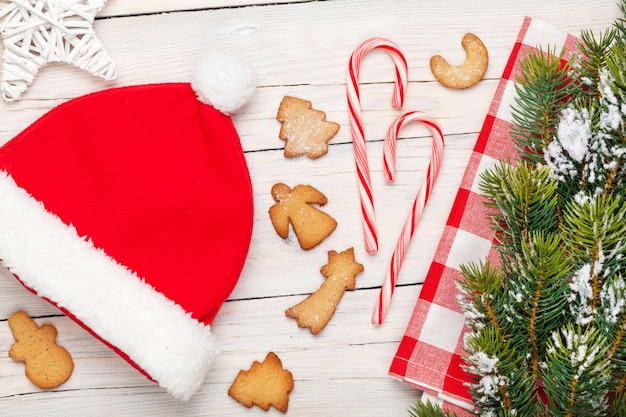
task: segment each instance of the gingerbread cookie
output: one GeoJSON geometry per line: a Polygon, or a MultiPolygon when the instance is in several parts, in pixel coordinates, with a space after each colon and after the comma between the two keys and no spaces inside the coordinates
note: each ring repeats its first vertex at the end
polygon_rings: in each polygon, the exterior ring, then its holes
{"type": "Polygon", "coordinates": [[[45,324],[39,327],[25,311],[18,311],[7,320],[12,332],[16,343],[12,345],[9,354],[14,360],[24,362],[26,367],[25,372],[27,376],[34,384],[43,389],[50,389],[55,388],[64,383],[70,376],[73,370],[73,361],[67,350],[56,344],[57,329],[53,325],[45,324]]]}
{"type": "Polygon", "coordinates": [[[273,225],[278,235],[284,239],[288,237],[290,223],[302,249],[308,250],[318,245],[335,230],[337,224],[336,220],[324,212],[312,206],[311,204],[325,205],[328,201],[325,195],[310,185],[298,185],[292,189],[283,183],[277,183],[272,188],[271,193],[277,204],[270,207],[269,214],[273,225]]]}
{"type": "Polygon", "coordinates": [[[316,159],[328,152],[328,143],[333,136],[338,132],[340,125],[326,120],[326,113],[312,108],[312,103],[309,101],[289,96],[285,96],[282,100],[276,118],[282,124],[279,133],[279,138],[285,141],[284,154],[287,157],[296,157],[305,155],[312,159],[316,159]]]}
{"type": "Polygon", "coordinates": [[[297,320],[298,326],[302,328],[309,328],[312,334],[316,335],[323,330],[333,315],[340,300],[346,290],[354,290],[356,286],[356,275],[364,271],[364,266],[355,260],[353,247],[339,253],[333,250],[328,252],[328,263],[319,270],[326,278],[318,290],[296,305],[286,310],[286,316],[297,320]]]}
{"type": "Polygon", "coordinates": [[[290,371],[283,369],[282,363],[279,357],[275,353],[270,352],[262,363],[254,361],[251,367],[248,371],[241,370],[236,377],[228,391],[228,395],[246,407],[251,408],[254,404],[267,412],[271,405],[283,413],[288,410],[289,394],[294,388],[293,376],[290,371]]]}
{"type": "Polygon", "coordinates": [[[466,59],[464,63],[458,66],[450,65],[442,56],[438,55],[431,58],[430,63],[431,70],[436,79],[445,86],[450,88],[461,89],[470,87],[482,79],[487,69],[489,60],[487,49],[481,40],[475,35],[471,33],[467,33],[462,40],[462,45],[466,53],[466,59]]]}

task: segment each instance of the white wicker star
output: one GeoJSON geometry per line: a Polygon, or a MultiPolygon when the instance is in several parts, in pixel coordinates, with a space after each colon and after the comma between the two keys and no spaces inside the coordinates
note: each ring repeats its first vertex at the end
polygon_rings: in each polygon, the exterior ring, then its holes
{"type": "Polygon", "coordinates": [[[51,62],[63,62],[70,63],[85,71],[109,81],[117,76],[117,70],[115,64],[96,36],[93,25],[96,14],[103,8],[107,0],[0,0],[0,33],[4,47],[2,58],[2,79],[0,86],[3,98],[7,101],[19,100],[22,94],[34,80],[40,68],[51,62]]]}

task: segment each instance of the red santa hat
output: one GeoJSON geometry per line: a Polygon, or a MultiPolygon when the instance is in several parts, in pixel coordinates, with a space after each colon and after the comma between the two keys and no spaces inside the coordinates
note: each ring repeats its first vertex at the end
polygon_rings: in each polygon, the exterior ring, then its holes
{"type": "Polygon", "coordinates": [[[23,285],[41,297],[47,299],[178,399],[187,400],[201,385],[218,350],[209,326],[238,281],[249,247],[253,221],[253,198],[250,178],[240,141],[229,114],[245,103],[255,89],[253,71],[235,56],[221,51],[209,51],[200,62],[191,83],[156,84],[109,89],[77,98],[56,107],[0,148],[0,259],[23,285]]]}

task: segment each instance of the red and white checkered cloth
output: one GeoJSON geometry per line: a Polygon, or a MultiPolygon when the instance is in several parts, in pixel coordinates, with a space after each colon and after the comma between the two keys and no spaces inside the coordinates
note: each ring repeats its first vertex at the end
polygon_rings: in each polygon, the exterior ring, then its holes
{"type": "Polygon", "coordinates": [[[390,374],[424,391],[425,397],[437,399],[447,409],[468,417],[472,408],[471,399],[467,385],[468,379],[461,367],[463,352],[463,337],[466,330],[463,313],[459,308],[457,299],[459,292],[455,282],[461,277],[459,265],[487,259],[498,265],[498,256],[492,244],[494,234],[490,226],[484,205],[485,199],[479,193],[480,174],[500,160],[514,158],[516,154],[510,135],[511,121],[511,108],[515,94],[514,81],[519,73],[518,58],[523,56],[531,49],[539,47],[544,51],[549,47],[559,52],[562,46],[567,51],[563,59],[568,59],[576,48],[578,38],[562,32],[543,22],[526,17],[524,21],[504,71],[465,172],[445,228],[407,328],[390,368],[390,374]]]}

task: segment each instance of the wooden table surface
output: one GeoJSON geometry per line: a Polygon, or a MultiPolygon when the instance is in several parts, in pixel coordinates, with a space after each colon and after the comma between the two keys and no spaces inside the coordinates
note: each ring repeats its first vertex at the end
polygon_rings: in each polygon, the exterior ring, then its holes
{"type": "Polygon", "coordinates": [[[250,252],[239,283],[211,327],[224,349],[200,390],[189,402],[178,402],[53,307],[22,288],[5,269],[0,273],[0,416],[209,416],[280,415],[277,410],[246,409],[226,394],[239,369],[248,369],[254,360],[262,360],[270,350],[277,353],[294,376],[295,387],[290,396],[288,416],[407,416],[407,409],[421,396],[417,390],[388,376],[388,369],[409,319],[437,245],[471,151],[524,16],[542,19],[565,31],[579,33],[581,29],[604,30],[620,15],[617,0],[476,0],[396,0],[272,0],[109,0],[93,27],[119,67],[119,77],[108,83],[66,64],[51,64],[44,68],[19,103],[0,103],[0,143],[4,143],[54,106],[80,95],[116,86],[189,80],[198,55],[209,46],[232,50],[249,61],[258,75],[258,88],[252,101],[233,117],[245,151],[254,188],[255,220],[250,252]],[[366,56],[361,69],[362,103],[380,235],[380,253],[367,255],[363,243],[357,185],[345,92],[347,62],[354,47],[371,36],[385,36],[400,45],[409,63],[409,83],[404,109],[425,111],[439,121],[447,140],[440,175],[406,257],[387,317],[381,328],[371,325],[372,310],[400,229],[424,175],[431,150],[429,131],[415,123],[404,128],[398,147],[398,175],[394,184],[385,183],[382,172],[382,139],[389,124],[400,111],[390,108],[393,72],[390,58],[379,50],[366,56]],[[53,323],[59,330],[58,342],[70,351],[76,364],[72,377],[58,388],[47,392],[34,387],[24,375],[24,365],[7,357],[13,338],[6,319],[19,308],[28,311],[40,324],[53,323]],[[327,195],[329,202],[323,209],[338,220],[337,230],[319,246],[309,251],[302,250],[294,239],[281,240],[273,229],[267,213],[273,202],[269,189],[276,183],[310,184],[327,195]],[[328,326],[315,337],[283,313],[318,288],[324,279],[318,269],[327,262],[327,251],[354,247],[357,261],[365,265],[365,272],[357,276],[357,290],[345,294],[328,326]],[[286,94],[306,99],[342,126],[325,157],[285,159],[276,114],[280,101],[286,94]],[[455,64],[465,59],[459,40],[468,31],[477,34],[489,49],[490,63],[484,80],[470,89],[453,91],[436,82],[429,68],[429,57],[439,53],[455,64]]]}

